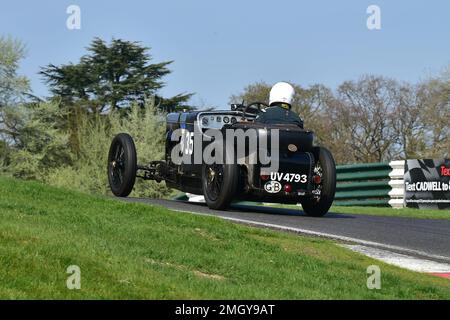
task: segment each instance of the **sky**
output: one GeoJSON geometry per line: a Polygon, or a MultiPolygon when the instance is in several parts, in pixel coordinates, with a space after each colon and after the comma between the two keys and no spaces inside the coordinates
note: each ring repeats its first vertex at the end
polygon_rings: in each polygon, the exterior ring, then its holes
{"type": "Polygon", "coordinates": [[[94,37],[110,40],[114,38],[137,41],[150,48],[154,62],[174,60],[170,67],[173,72],[164,79],[167,85],[161,92],[166,97],[185,92],[195,92],[191,103],[201,107],[226,107],[232,94],[240,93],[246,85],[260,80],[272,84],[279,81],[288,81],[304,86],[321,83],[334,89],[345,80],[356,80],[363,74],[379,74],[402,81],[417,82],[440,72],[450,64],[450,1],[442,0],[419,1],[343,0],[288,1],[246,0],[167,0],[163,1],[143,0],[110,1],[102,0],[70,0],[10,1],[2,0],[0,7],[0,35],[16,37],[26,44],[28,55],[21,63],[20,73],[30,78],[34,93],[42,97],[48,95],[48,89],[38,73],[41,67],[50,63],[58,65],[78,61],[94,37]],[[367,26],[367,9],[371,4],[380,7],[381,30],[369,30],[367,26]],[[66,11],[70,5],[78,5],[81,11],[81,29],[69,30],[66,24],[69,15],[66,11]]]}

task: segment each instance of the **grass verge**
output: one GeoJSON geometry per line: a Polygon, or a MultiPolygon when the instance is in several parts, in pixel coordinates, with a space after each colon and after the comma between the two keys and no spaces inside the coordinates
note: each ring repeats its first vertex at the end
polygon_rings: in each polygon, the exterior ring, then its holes
{"type": "Polygon", "coordinates": [[[177,213],[162,207],[128,203],[46,186],[39,183],[0,178],[0,298],[7,299],[265,299],[450,299],[450,280],[408,271],[378,262],[340,247],[327,240],[310,238],[238,225],[216,218],[177,213]],[[381,266],[382,290],[369,290],[366,285],[367,277],[366,268],[374,264],[381,266]],[[81,268],[81,290],[70,290],[66,288],[67,268],[72,264],[81,268]]]}

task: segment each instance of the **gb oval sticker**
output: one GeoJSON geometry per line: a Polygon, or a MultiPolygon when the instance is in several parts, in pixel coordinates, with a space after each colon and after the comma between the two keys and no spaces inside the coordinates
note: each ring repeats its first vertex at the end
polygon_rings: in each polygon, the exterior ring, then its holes
{"type": "Polygon", "coordinates": [[[278,193],[281,189],[281,184],[277,181],[268,181],[264,186],[265,191],[269,193],[278,193]]]}

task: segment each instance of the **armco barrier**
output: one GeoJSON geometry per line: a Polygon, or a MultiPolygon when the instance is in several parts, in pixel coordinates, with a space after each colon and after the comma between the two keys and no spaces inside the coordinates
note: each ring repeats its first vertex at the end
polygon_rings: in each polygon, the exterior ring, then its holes
{"type": "Polygon", "coordinates": [[[389,163],[377,163],[361,164],[343,165],[337,166],[337,187],[334,205],[347,206],[382,206],[403,207],[403,179],[404,161],[393,161],[389,163]]]}

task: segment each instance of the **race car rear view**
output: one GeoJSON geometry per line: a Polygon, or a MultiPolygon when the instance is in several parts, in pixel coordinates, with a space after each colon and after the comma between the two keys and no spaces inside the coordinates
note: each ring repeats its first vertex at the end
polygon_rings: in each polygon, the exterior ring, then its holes
{"type": "Polygon", "coordinates": [[[327,213],[334,199],[336,184],[336,176],[335,163],[332,155],[326,148],[313,145],[313,132],[294,125],[265,124],[254,121],[257,116],[268,105],[256,102],[248,105],[232,105],[230,110],[218,111],[197,111],[168,114],[166,120],[166,148],[164,160],[151,162],[145,165],[138,165],[136,151],[132,137],[124,133],[118,134],[112,141],[108,157],[108,176],[111,189],[114,195],[121,197],[127,197],[132,190],[136,177],[149,180],[164,181],[168,187],[189,193],[203,195],[209,208],[214,209],[225,209],[234,201],[251,201],[290,204],[301,203],[304,212],[311,216],[322,216],[327,213]]]}

